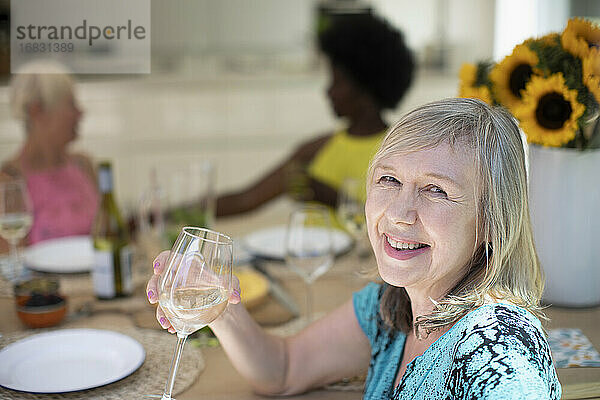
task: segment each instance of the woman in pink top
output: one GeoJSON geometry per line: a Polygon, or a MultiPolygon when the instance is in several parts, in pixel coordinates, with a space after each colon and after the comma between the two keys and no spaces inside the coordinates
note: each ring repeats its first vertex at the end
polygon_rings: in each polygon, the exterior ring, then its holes
{"type": "Polygon", "coordinates": [[[34,212],[34,222],[28,238],[30,244],[53,238],[90,233],[99,202],[94,169],[91,160],[84,155],[69,153],[66,147],[77,138],[78,125],[83,113],[79,107],[74,96],[74,84],[72,79],[64,68],[55,64],[43,64],[37,63],[26,66],[21,73],[14,75],[11,84],[11,106],[13,115],[24,123],[26,134],[24,143],[15,156],[3,164],[2,172],[13,177],[25,177],[32,201],[34,212]],[[41,70],[46,73],[34,73],[41,70]]]}

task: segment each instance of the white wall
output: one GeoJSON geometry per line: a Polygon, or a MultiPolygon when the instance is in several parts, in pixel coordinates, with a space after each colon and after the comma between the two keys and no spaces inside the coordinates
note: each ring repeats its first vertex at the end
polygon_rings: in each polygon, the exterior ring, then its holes
{"type": "Polygon", "coordinates": [[[426,59],[428,50],[433,51],[435,47],[443,44],[447,51],[447,71],[451,73],[457,72],[462,62],[471,62],[492,57],[493,44],[494,12],[494,0],[423,0],[416,2],[412,0],[372,0],[371,3],[379,14],[387,18],[395,25],[404,31],[408,43],[419,56],[422,61],[426,59]]]}
{"type": "Polygon", "coordinates": [[[297,64],[297,68],[306,69],[312,62],[312,39],[314,8],[315,0],[152,0],[152,37],[153,67],[157,70],[176,70],[182,73],[193,74],[199,68],[210,71],[212,66],[207,67],[207,63],[215,62],[214,55],[220,56],[215,68],[228,67],[240,70],[263,69],[265,61],[271,64],[297,64]]]}
{"type": "Polygon", "coordinates": [[[496,0],[494,40],[494,60],[498,61],[511,53],[514,46],[522,42],[527,38],[541,36],[551,32],[560,32],[565,28],[569,15],[569,0],[496,0]]]}
{"type": "MultiPolygon", "coordinates": [[[[226,62],[219,60],[216,68],[228,67],[254,72],[265,67],[275,68],[295,63],[306,69],[313,65],[313,31],[316,0],[179,0],[175,2],[167,0],[152,0],[152,48],[155,68],[174,68],[180,71],[194,72],[198,67],[198,61],[188,59],[201,57],[206,64],[215,54],[224,57],[226,62]],[[190,61],[194,63],[194,67],[189,66],[190,61]]],[[[450,72],[456,72],[461,62],[466,59],[470,61],[492,57],[494,24],[494,0],[423,0],[416,2],[412,0],[369,0],[375,11],[403,31],[408,44],[423,62],[442,44],[448,51],[447,62],[450,72]]]]}

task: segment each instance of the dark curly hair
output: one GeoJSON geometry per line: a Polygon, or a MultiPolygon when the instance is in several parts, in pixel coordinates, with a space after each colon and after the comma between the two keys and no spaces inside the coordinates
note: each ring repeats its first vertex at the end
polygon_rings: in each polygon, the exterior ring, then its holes
{"type": "Polygon", "coordinates": [[[332,17],[325,17],[318,35],[319,47],[333,64],[341,68],[352,77],[359,86],[372,96],[382,109],[394,109],[398,103],[411,85],[415,64],[412,53],[405,43],[402,33],[391,26],[385,21],[369,13],[359,15],[347,15],[332,17]]]}

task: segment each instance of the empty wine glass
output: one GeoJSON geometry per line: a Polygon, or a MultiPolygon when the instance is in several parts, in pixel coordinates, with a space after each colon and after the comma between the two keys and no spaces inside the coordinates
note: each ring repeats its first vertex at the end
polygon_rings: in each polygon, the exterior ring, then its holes
{"type": "Polygon", "coordinates": [[[310,323],[312,319],[312,283],[332,266],[334,257],[331,227],[329,215],[329,210],[325,207],[313,205],[315,206],[305,206],[293,212],[290,217],[286,237],[286,263],[305,281],[307,289],[306,302],[306,323],[310,323]]]}
{"type": "Polygon", "coordinates": [[[358,180],[351,178],[346,178],[343,182],[338,191],[337,218],[354,240],[358,256],[361,258],[369,257],[371,251],[368,243],[366,231],[366,221],[364,205],[360,195],[365,189],[358,180]]]}
{"type": "Polygon", "coordinates": [[[0,236],[7,240],[10,246],[9,261],[4,275],[9,279],[16,279],[21,272],[22,266],[18,251],[18,244],[28,233],[31,227],[33,221],[31,200],[30,200],[26,184],[23,180],[18,179],[2,182],[0,182],[0,236]]]}
{"type": "Polygon", "coordinates": [[[162,400],[171,399],[178,366],[184,345],[188,335],[202,328],[217,318],[226,308],[231,289],[233,244],[231,238],[221,233],[202,228],[184,227],[172,247],[165,270],[160,277],[158,289],[159,303],[171,324],[176,331],[178,339],[162,400]]]}

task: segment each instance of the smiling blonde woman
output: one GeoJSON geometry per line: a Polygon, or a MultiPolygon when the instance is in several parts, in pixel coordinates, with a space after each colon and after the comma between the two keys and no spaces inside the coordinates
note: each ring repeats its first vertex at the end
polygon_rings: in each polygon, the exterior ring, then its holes
{"type": "MultiPolygon", "coordinates": [[[[469,260],[460,279],[437,305],[435,314],[420,317],[416,325],[426,328],[436,328],[454,322],[469,311],[489,301],[505,300],[522,307],[541,317],[538,305],[543,289],[543,277],[534,245],[528,206],[525,142],[513,118],[501,109],[494,109],[476,100],[448,99],[418,108],[409,113],[391,129],[371,163],[368,184],[372,192],[376,192],[375,175],[377,166],[388,157],[399,155],[410,158],[419,151],[430,152],[430,158],[436,156],[435,147],[452,153],[442,166],[440,175],[451,173],[459,161],[472,162],[464,169],[471,172],[468,187],[463,190],[463,203],[467,197],[472,202],[476,229],[473,233],[475,237],[468,245],[469,260]]],[[[408,300],[401,289],[391,289],[384,297],[383,312],[390,324],[400,330],[411,327],[410,319],[392,315],[400,312],[396,306],[394,314],[387,311],[386,302],[397,296],[396,301],[408,300]]],[[[450,204],[456,204],[457,200],[447,193],[446,197],[450,204]]]]}
{"type": "Polygon", "coordinates": [[[378,352],[376,364],[400,364],[398,371],[372,368],[370,378],[376,381],[395,381],[392,398],[443,398],[449,394],[454,398],[560,398],[560,389],[544,333],[536,316],[541,317],[539,302],[543,289],[543,278],[534,245],[529,215],[525,147],[521,133],[514,119],[505,111],[473,99],[448,99],[419,107],[409,113],[391,129],[371,163],[368,182],[366,212],[370,239],[377,259],[378,271],[386,284],[368,287],[354,297],[355,308],[363,310],[365,315],[357,314],[362,327],[378,340],[371,347],[397,347],[398,351],[378,352]],[[397,339],[385,339],[380,327],[371,322],[375,314],[397,339]],[[425,374],[429,395],[422,394],[421,382],[425,374]]]}

